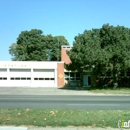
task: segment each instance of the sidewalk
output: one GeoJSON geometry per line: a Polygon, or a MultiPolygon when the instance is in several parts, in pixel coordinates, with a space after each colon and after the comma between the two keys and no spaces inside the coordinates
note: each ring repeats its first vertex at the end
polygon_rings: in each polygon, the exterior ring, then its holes
{"type": "Polygon", "coordinates": [[[35,88],[37,87],[34,88],[30,87],[0,87],[0,95],[83,95],[94,94],[85,90],[81,90],[71,89],[67,90],[69,89],[61,89],[50,87],[46,88],[48,87],[44,88],[46,87],[43,88],[39,87],[35,88]]]}
{"type": "Polygon", "coordinates": [[[27,129],[29,130],[119,130],[119,128],[96,128],[82,127],[76,127],[71,126],[67,127],[57,127],[51,128],[53,127],[39,128],[36,127],[32,128],[27,129]]]}
{"type": "MultiPolygon", "coordinates": [[[[97,93],[93,93],[89,91],[85,90],[80,90],[76,88],[75,89],[69,88],[71,89],[65,89],[57,88],[49,87],[45,88],[45,87],[43,88],[39,87],[35,88],[37,87],[34,88],[30,87],[0,87],[0,95],[94,95],[98,96],[99,94],[99,96],[110,95],[114,96],[115,94],[109,94],[97,93]]],[[[126,95],[130,96],[130,95],[126,94],[116,94],[117,95],[123,95],[128,96],[126,95]]]]}
{"type": "Polygon", "coordinates": [[[119,128],[96,128],[82,127],[75,127],[71,126],[67,127],[21,127],[7,126],[2,126],[1,125],[0,130],[119,130],[119,128]]]}

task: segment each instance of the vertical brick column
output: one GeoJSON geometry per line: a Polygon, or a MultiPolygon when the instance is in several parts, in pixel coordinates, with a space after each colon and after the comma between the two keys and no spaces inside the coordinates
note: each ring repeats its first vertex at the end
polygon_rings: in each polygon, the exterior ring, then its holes
{"type": "Polygon", "coordinates": [[[66,65],[67,64],[70,64],[71,62],[71,61],[68,55],[67,56],[67,51],[70,51],[72,49],[65,48],[61,48],[61,61],[64,61],[66,65]]]}
{"type": "Polygon", "coordinates": [[[60,62],[62,63],[57,63],[57,83],[58,87],[63,87],[64,85],[64,63],[60,62]]]}

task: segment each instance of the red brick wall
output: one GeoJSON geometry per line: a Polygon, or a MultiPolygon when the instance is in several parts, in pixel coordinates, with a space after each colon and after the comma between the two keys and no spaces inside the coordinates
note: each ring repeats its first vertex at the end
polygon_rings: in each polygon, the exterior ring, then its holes
{"type": "Polygon", "coordinates": [[[65,83],[64,82],[64,63],[57,63],[58,68],[57,66],[58,70],[57,68],[57,81],[58,87],[63,87],[65,83]]]}
{"type": "Polygon", "coordinates": [[[66,51],[70,51],[70,49],[67,49],[61,48],[61,61],[64,61],[66,65],[67,64],[70,64],[71,62],[70,58],[69,57],[66,52],[66,51]]]}

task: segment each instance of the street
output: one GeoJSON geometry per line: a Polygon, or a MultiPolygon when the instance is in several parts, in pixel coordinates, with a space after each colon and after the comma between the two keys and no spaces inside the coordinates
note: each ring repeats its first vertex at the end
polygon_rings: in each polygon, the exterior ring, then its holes
{"type": "Polygon", "coordinates": [[[130,109],[130,96],[103,96],[85,95],[0,95],[0,108],[36,108],[53,109],[57,108],[58,109],[94,109],[92,110],[101,109],[118,109],[123,110],[130,109]]]}

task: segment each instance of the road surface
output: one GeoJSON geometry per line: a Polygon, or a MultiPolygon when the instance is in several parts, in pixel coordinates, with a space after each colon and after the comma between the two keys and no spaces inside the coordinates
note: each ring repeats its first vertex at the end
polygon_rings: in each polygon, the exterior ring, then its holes
{"type": "Polygon", "coordinates": [[[130,109],[130,96],[91,96],[93,95],[89,96],[83,95],[84,96],[78,95],[33,95],[13,95],[0,95],[0,108],[43,108],[50,109],[54,108],[63,109],[100,109],[130,109]]]}

